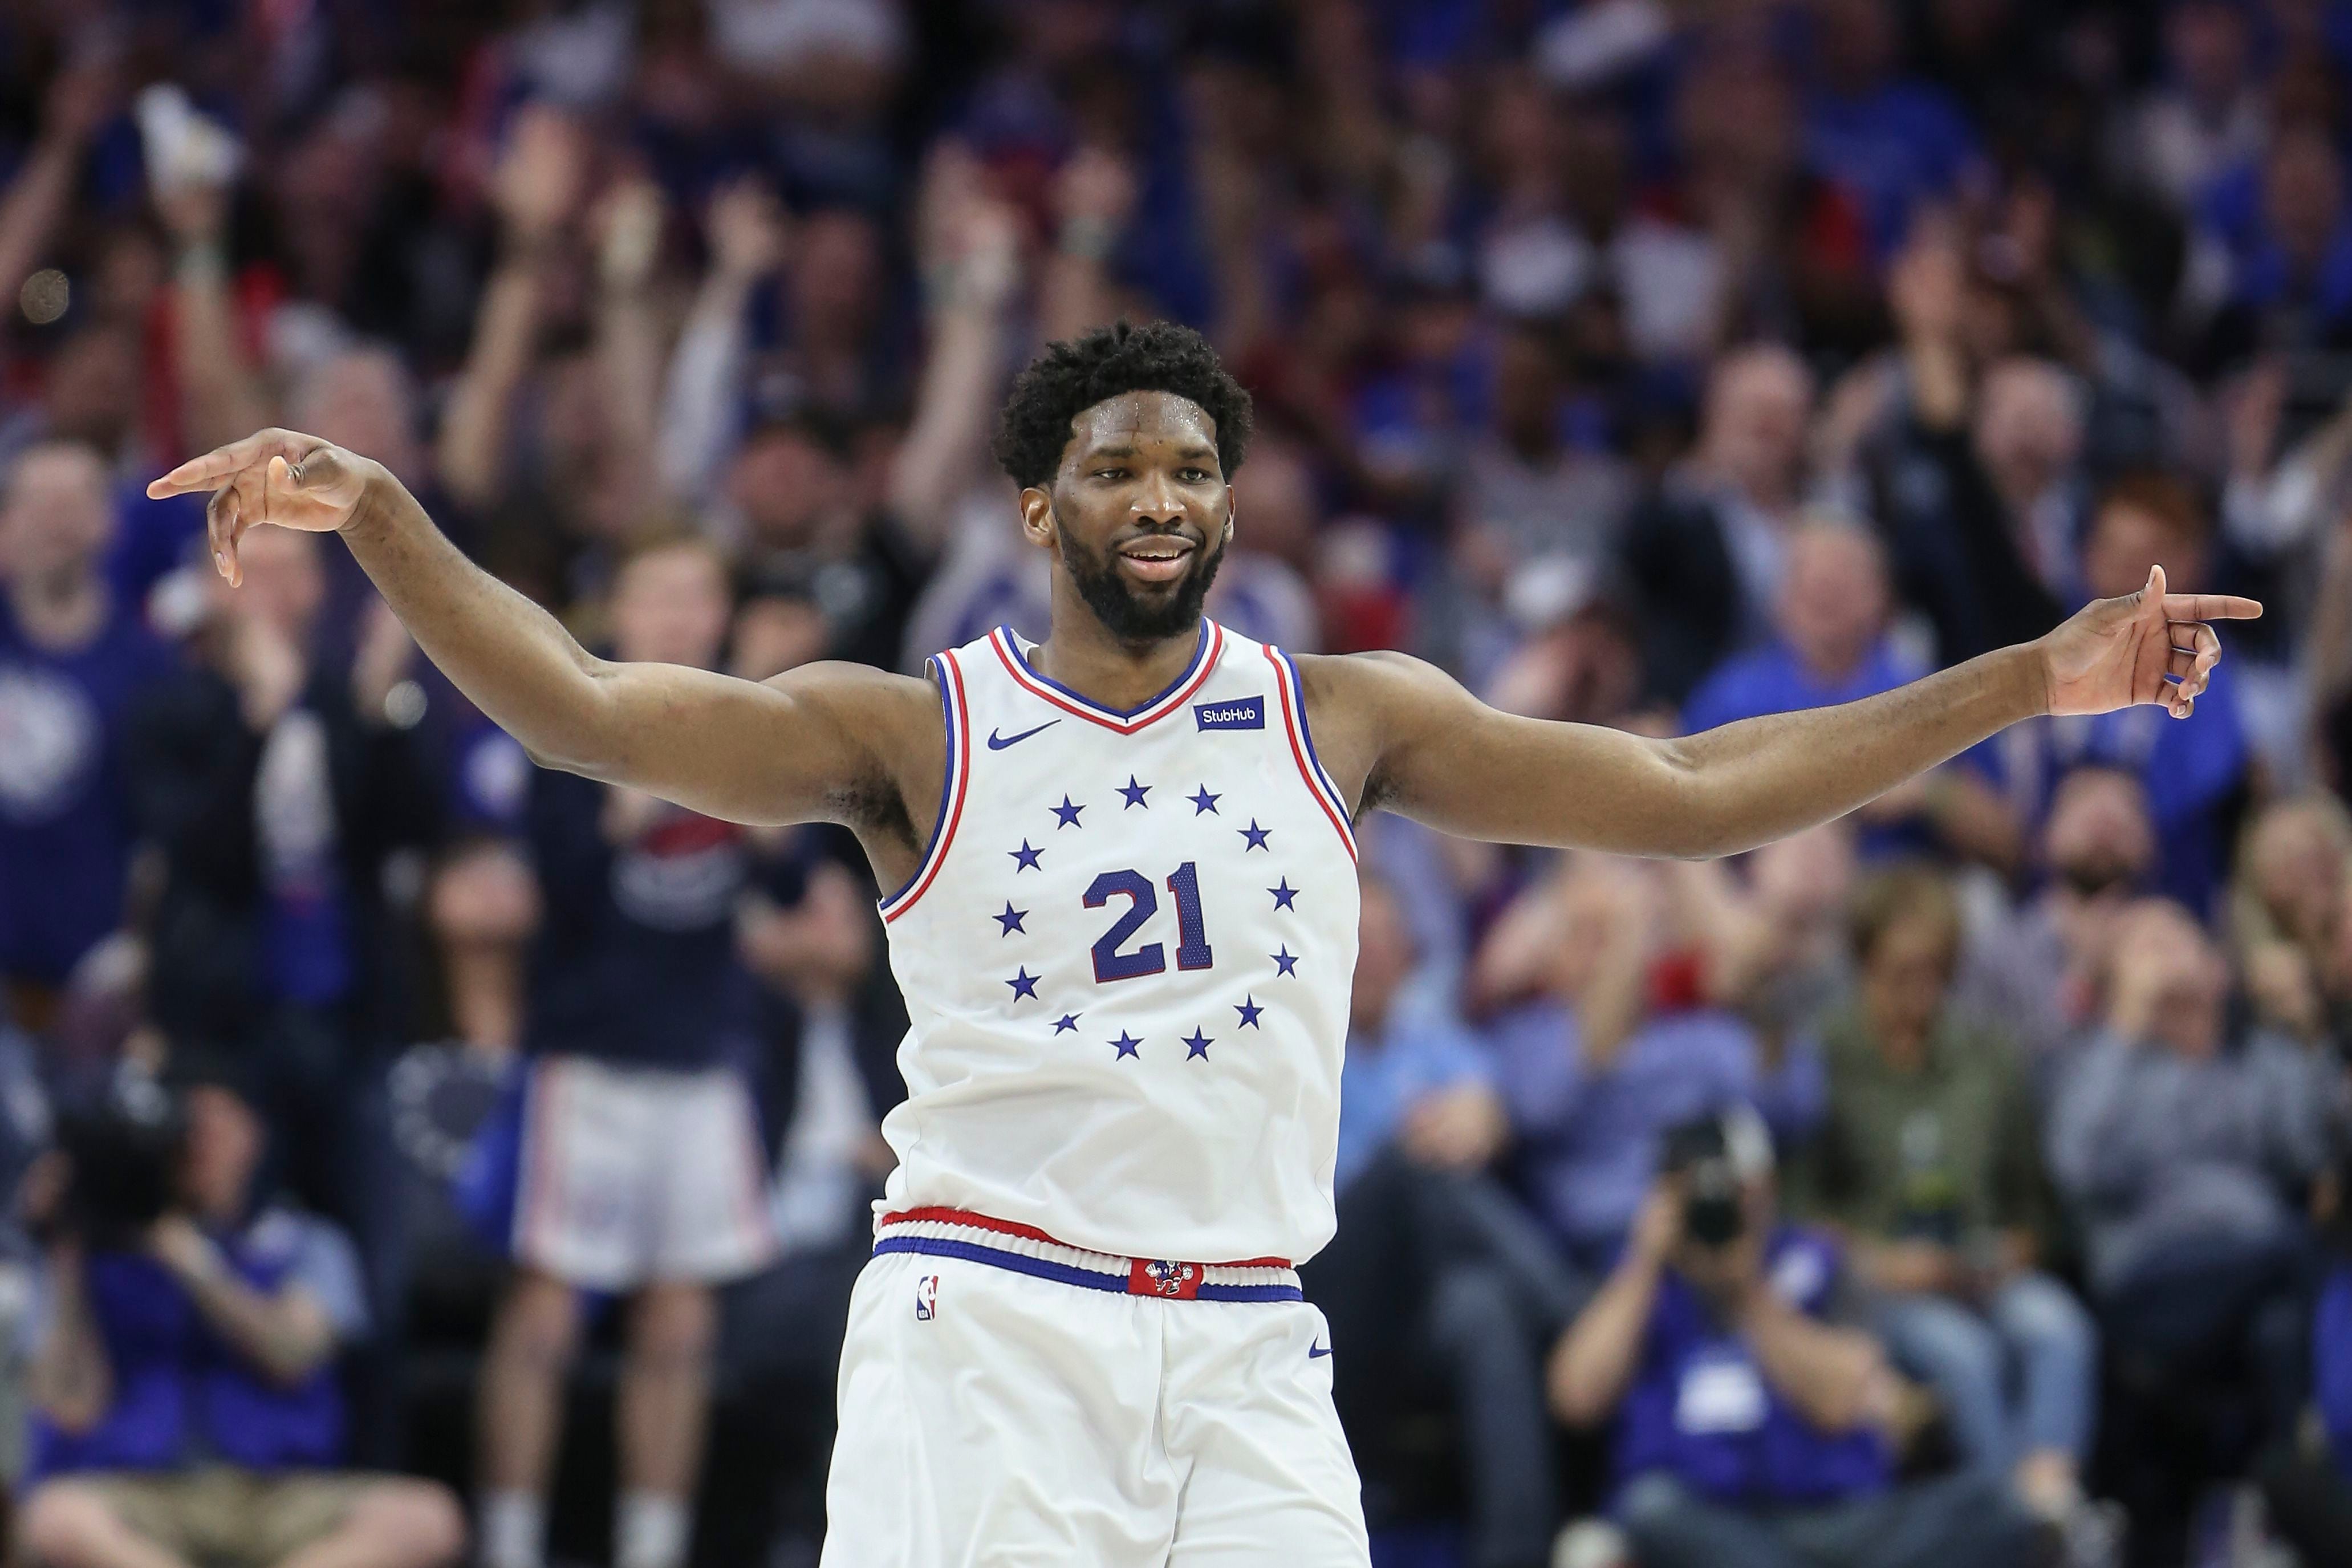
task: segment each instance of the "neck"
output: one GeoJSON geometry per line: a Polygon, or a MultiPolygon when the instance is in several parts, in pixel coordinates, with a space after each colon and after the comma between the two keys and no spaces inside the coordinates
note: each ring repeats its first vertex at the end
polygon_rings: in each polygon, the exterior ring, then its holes
{"type": "Polygon", "coordinates": [[[109,607],[109,595],[99,574],[79,563],[50,573],[11,580],[7,589],[10,608],[24,635],[37,646],[53,651],[77,647],[88,642],[104,622],[109,607]]]}
{"type": "Polygon", "coordinates": [[[1171,637],[1137,643],[1118,638],[1085,604],[1065,574],[1055,573],[1050,637],[1029,655],[1030,665],[1040,674],[1108,708],[1129,709],[1152,700],[1174,682],[1191,662],[1199,645],[1202,624],[1198,621],[1171,637]]]}

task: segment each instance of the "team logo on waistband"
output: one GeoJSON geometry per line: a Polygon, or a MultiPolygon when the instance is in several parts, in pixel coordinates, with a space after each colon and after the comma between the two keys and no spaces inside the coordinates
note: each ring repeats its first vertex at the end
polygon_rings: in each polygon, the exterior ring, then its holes
{"type": "Polygon", "coordinates": [[[1154,1293],[1168,1297],[1181,1297],[1186,1295],[1188,1287],[1197,1287],[1199,1269],[1194,1264],[1168,1260],[1141,1260],[1141,1270],[1154,1293]]]}
{"type": "Polygon", "coordinates": [[[1250,698],[1193,704],[1198,731],[1247,730],[1262,730],[1265,726],[1265,701],[1262,695],[1250,698]]]}

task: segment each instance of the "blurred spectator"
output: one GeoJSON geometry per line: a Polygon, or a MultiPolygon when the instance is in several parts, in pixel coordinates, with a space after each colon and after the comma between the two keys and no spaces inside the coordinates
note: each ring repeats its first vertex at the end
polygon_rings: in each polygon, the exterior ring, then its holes
{"type": "Polygon", "coordinates": [[[1481,1047],[1457,1023],[1410,1022],[1396,1014],[1397,994],[1415,966],[1412,936],[1394,889],[1370,874],[1363,879],[1359,963],[1354,984],[1336,1180],[1342,1214],[1339,1235],[1303,1272],[1306,1287],[1330,1323],[1335,1398],[1349,1430],[1362,1434],[1366,1464],[1378,1484],[1396,1426],[1413,1397],[1433,1387],[1460,1426],[1470,1502],[1469,1562],[1496,1568],[1548,1563],[1556,1507],[1538,1369],[1540,1349],[1566,1321],[1575,1304],[1572,1289],[1533,1226],[1485,1174],[1508,1139],[1508,1123],[1481,1047]]]}
{"type": "Polygon", "coordinates": [[[1614,1509],[1643,1568],[1707,1568],[1723,1563],[1802,1562],[1847,1568],[1930,1561],[1991,1567],[2037,1556],[2037,1527],[1994,1478],[1970,1473],[1934,1482],[1898,1485],[1891,1435],[1902,1394],[1878,1344],[1851,1322],[1843,1258],[1832,1237],[1782,1223],[1777,1213],[1769,1139],[1755,1117],[1731,1114],[1678,1126],[1618,1264],[1554,1352],[1548,1379],[1554,1410],[1571,1426],[1616,1425],[1614,1509]]]}
{"type": "Polygon", "coordinates": [[[1642,615],[1643,667],[1653,695],[1678,705],[1725,657],[1768,637],[1769,608],[1780,595],[1790,533],[1796,524],[1804,480],[1805,437],[1813,397],[1812,380],[1799,357],[1781,346],[1756,345],[1724,355],[1710,371],[1698,441],[1691,456],[1634,512],[1625,529],[1625,565],[1642,615]]]}
{"type": "Polygon", "coordinates": [[[1498,1080],[1512,1118],[1516,1163],[1533,1206],[1580,1268],[1597,1272],[1616,1254],[1649,1188],[1660,1134],[1697,1114],[1752,1102],[1790,1137],[1802,1133],[1819,1113],[1821,1065],[1810,1041],[1790,1041],[1771,1059],[1763,1058],[1752,1031],[1726,1011],[1658,1004],[1660,897],[1646,867],[1582,856],[1498,924],[1473,971],[1473,990],[1507,998],[1528,981],[1542,998],[1503,1016],[1493,1026],[1498,1080]]]}
{"type": "Polygon", "coordinates": [[[2106,1013],[2100,1036],[2085,1046],[2061,1086],[2048,1121],[2049,1164],[2084,1235],[2088,1282],[2103,1331],[2137,1384],[2177,1391],[2187,1380],[2229,1375],[2251,1377],[2270,1431],[2284,1432],[2300,1406],[2304,1383],[2302,1288],[2310,1247],[2298,1213],[2304,1187],[2330,1165],[2342,1119],[2340,1083],[2305,1050],[2269,1031],[2231,1029],[2226,1010],[2230,975],[2221,952],[2179,906],[2151,900],[2132,907],[2117,932],[2106,1013]]]}
{"type": "Polygon", "coordinates": [[[2048,1229],[2035,1104],[2025,1071],[2006,1037],[1950,1005],[1961,940],[1960,910],[1948,885],[1931,869],[1904,868],[1884,873],[1860,891],[1852,914],[1858,983],[1853,1002],[1822,1028],[1828,1093],[1822,1124],[1791,1181],[1799,1210],[1839,1227],[1855,1276],[1876,1298],[1874,1321],[1893,1358],[1936,1390],[1966,1464],[2013,1480],[2021,1497],[2043,1516],[2062,1522],[2084,1509],[2080,1470],[2089,1453],[2097,1362],[2089,1318],[2063,1286],[2034,1268],[2048,1229]]]}
{"type": "Polygon", "coordinates": [[[2340,1212],[2329,1236],[2330,1267],[2314,1310],[2310,1347],[2312,1399],[2318,1420],[2305,1425],[2265,1458],[2259,1476],[2273,1515],[2282,1532],[2309,1568],[2340,1568],[2352,1559],[2352,1263],[2346,1259],[2347,1226],[2340,1212]]]}
{"type": "Polygon", "coordinates": [[[1897,13],[1874,0],[1824,0],[1811,8],[1818,74],[1805,109],[1806,148],[1811,165],[1861,194],[1875,247],[1885,255],[1901,236],[1913,205],[1948,195],[1977,155],[1973,132],[1939,86],[1897,75],[1902,41],[1897,13]]]}
{"type": "Polygon", "coordinates": [[[2308,1043],[2323,1043],[2342,1055],[2352,1043],[2352,816],[2335,796],[2314,795],[2275,803],[2252,818],[2242,841],[2228,913],[2236,960],[2258,1023],[2308,1043]]]}
{"type": "Polygon", "coordinates": [[[134,701],[171,668],[169,652],[142,627],[137,605],[119,602],[101,571],[115,520],[98,455],[85,446],[55,441],[26,448],[12,464],[0,523],[0,966],[19,1019],[35,1029],[47,1028],[58,994],[94,947],[122,926],[133,832],[125,773],[124,729],[134,701]]]}
{"type": "Polygon", "coordinates": [[[370,1331],[358,1263],[348,1237],[324,1220],[272,1203],[256,1184],[267,1133],[235,1070],[175,1059],[185,1130],[163,1215],[151,1224],[118,1230],[71,1195],[72,1184],[96,1179],[78,1171],[44,1183],[44,1203],[62,1203],[48,1246],[47,1309],[31,1373],[37,1411],[35,1458],[16,1529],[21,1550],[50,1568],[146,1568],[194,1560],[244,1563],[372,1562],[394,1568],[435,1568],[458,1559],[465,1536],[456,1500],[436,1483],[350,1471],[336,1356],[370,1331]]]}
{"type": "MultiPolygon", "coordinates": [[[[2233,816],[2250,785],[2251,749],[2237,694],[2238,676],[2219,669],[2189,719],[2175,721],[2155,708],[2128,709],[2091,719],[2046,720],[2022,732],[2040,747],[2039,771],[2049,781],[2086,762],[2133,773],[2141,782],[2157,833],[2156,889],[2200,913],[2211,911],[2225,867],[2233,816]]],[[[2199,592],[2206,586],[2209,538],[2204,514],[2184,483],[2172,476],[2142,474],[2120,478],[2101,495],[2084,552],[2084,584],[2090,597],[2109,597],[2136,593],[2147,583],[2152,563],[2165,566],[2169,592],[2199,592]]],[[[2025,789],[2042,789],[2026,764],[2025,789]]]]}
{"type": "Polygon", "coordinates": [[[2227,0],[2179,0],[2166,9],[2163,23],[2166,76],[2126,113],[2117,116],[2112,157],[2121,172],[2149,188],[2178,214],[2189,215],[2218,176],[2260,153],[2269,133],[2267,108],[2255,68],[2251,17],[2227,0]]]}
{"type": "MultiPolygon", "coordinates": [[[[546,1497],[555,1463],[566,1373],[580,1348],[583,1291],[625,1294],[629,1308],[616,1418],[621,1475],[614,1518],[616,1568],[681,1568],[688,1556],[717,1322],[715,1288],[765,1264],[776,1245],[767,1215],[751,1197],[762,1185],[761,1141],[741,1075],[764,1023],[757,986],[736,955],[736,911],[757,870],[746,829],[579,776],[543,771],[533,777],[529,840],[545,910],[531,963],[524,1045],[532,1054],[511,1239],[517,1268],[499,1307],[479,1388],[482,1560],[492,1568],[540,1568],[546,1557],[546,1497]]],[[[642,544],[621,567],[612,605],[615,656],[712,668],[728,628],[728,584],[718,555],[698,540],[642,544]]]]}
{"type": "Polygon", "coordinates": [[[2107,977],[2118,920],[2129,901],[2145,892],[2157,858],[2156,831],[2138,777],[2112,768],[2087,763],[2066,773],[2058,784],[2042,834],[2035,868],[2045,879],[2042,889],[2015,912],[1976,923],[1969,937],[1959,990],[1967,1005],[1998,1021],[2019,1045],[2040,1088],[2049,1089],[2069,1059],[2069,1051],[2094,1025],[2107,977]]]}
{"type": "Polygon", "coordinates": [[[386,868],[403,850],[428,847],[438,837],[438,816],[413,729],[415,686],[403,687],[415,651],[404,628],[376,604],[348,669],[313,655],[325,589],[319,537],[289,530],[259,527],[242,538],[243,587],[207,575],[189,668],[145,692],[125,738],[134,812],[142,834],[160,847],[164,869],[152,924],[149,999],[154,1020],[173,1037],[234,1051],[248,1059],[296,1194],[356,1230],[373,1264],[383,1237],[383,1131],[371,1131],[383,1049],[405,1030],[386,868]]]}
{"type": "Polygon", "coordinates": [[[1899,405],[1864,449],[1874,514],[1889,542],[1898,591],[1927,616],[1934,628],[1939,662],[1949,663],[2042,634],[2064,613],[2074,529],[2072,496],[2083,437],[2080,394],[2057,368],[2041,361],[2010,360],[1988,365],[1961,236],[1948,220],[1925,216],[1890,269],[1887,300],[1898,330],[1899,405]]]}
{"type": "MultiPolygon", "coordinates": [[[[1684,728],[1695,731],[1764,715],[1854,700],[1888,690],[1927,672],[1886,634],[1892,597],[1883,548],[1869,533],[1842,524],[1818,521],[1796,526],[1787,536],[1770,641],[1720,666],[1693,692],[1683,711],[1684,728]]],[[[1869,825],[1861,840],[1864,854],[1878,856],[1937,841],[1956,853],[2006,868],[2019,858],[2018,829],[2003,800],[1989,787],[1980,766],[1962,761],[1944,767],[1884,796],[1858,814],[1869,825]]]]}

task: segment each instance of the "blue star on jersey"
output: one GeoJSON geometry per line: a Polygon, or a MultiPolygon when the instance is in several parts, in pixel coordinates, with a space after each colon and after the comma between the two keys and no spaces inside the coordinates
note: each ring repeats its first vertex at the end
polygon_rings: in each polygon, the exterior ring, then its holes
{"type": "Polygon", "coordinates": [[[1254,995],[1248,995],[1244,1004],[1234,1005],[1240,1016],[1238,1026],[1261,1027],[1259,1021],[1260,1016],[1264,1010],[1263,1006],[1255,1004],[1254,995]]]}
{"type": "Polygon", "coordinates": [[[1063,1032],[1074,1032],[1077,1029],[1078,1014],[1065,1014],[1062,1017],[1056,1020],[1054,1028],[1056,1035],[1063,1032]]]}
{"type": "Polygon", "coordinates": [[[1286,944],[1275,955],[1270,955],[1277,966],[1279,976],[1295,976],[1295,968],[1298,960],[1297,956],[1289,953],[1286,944]]]}
{"type": "Polygon", "coordinates": [[[1245,840],[1245,850],[1268,850],[1267,840],[1271,830],[1260,826],[1254,816],[1247,828],[1237,830],[1245,840]]]}
{"type": "Polygon", "coordinates": [[[1205,1037],[1202,1031],[1196,1026],[1192,1035],[1182,1038],[1188,1048],[1187,1059],[1198,1058],[1206,1059],[1209,1046],[1214,1042],[1213,1038],[1205,1037]]]}
{"type": "Polygon", "coordinates": [[[1196,814],[1217,814],[1217,802],[1222,799],[1222,795],[1209,793],[1203,784],[1197,794],[1186,798],[1196,806],[1196,814]]]}
{"type": "Polygon", "coordinates": [[[1008,900],[1003,913],[990,917],[999,922],[1002,928],[1000,935],[1003,936],[1017,931],[1026,932],[1023,922],[1030,911],[1015,910],[1008,900]]]}
{"type": "Polygon", "coordinates": [[[1033,847],[1024,837],[1019,849],[1006,853],[1016,861],[1015,871],[1041,869],[1040,861],[1042,851],[1033,847]]]}
{"type": "Polygon", "coordinates": [[[1049,808],[1057,818],[1057,832],[1062,828],[1073,826],[1083,826],[1078,818],[1085,808],[1083,805],[1074,805],[1066,792],[1060,805],[1049,808]]]}
{"type": "Polygon", "coordinates": [[[1126,785],[1118,787],[1117,792],[1126,798],[1123,811],[1139,805],[1149,809],[1145,797],[1152,786],[1139,784],[1135,775],[1131,773],[1126,785]]]}
{"type": "Polygon", "coordinates": [[[1024,965],[1017,972],[1015,977],[1005,982],[1013,991],[1013,1000],[1036,998],[1035,987],[1042,977],[1030,975],[1024,965]]]}
{"type": "Polygon", "coordinates": [[[1138,1047],[1142,1043],[1140,1039],[1132,1037],[1124,1028],[1116,1040],[1107,1042],[1114,1047],[1117,1052],[1117,1058],[1138,1058],[1138,1047]]]}
{"type": "Polygon", "coordinates": [[[1285,875],[1276,887],[1267,889],[1274,899],[1274,907],[1276,910],[1292,909],[1298,890],[1290,887],[1285,875]]]}

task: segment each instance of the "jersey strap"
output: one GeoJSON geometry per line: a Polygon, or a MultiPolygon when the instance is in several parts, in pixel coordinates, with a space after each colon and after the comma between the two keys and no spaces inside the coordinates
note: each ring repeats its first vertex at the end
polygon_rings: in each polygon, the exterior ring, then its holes
{"type": "Polygon", "coordinates": [[[878,904],[886,923],[896,920],[917,902],[935,879],[960,826],[970,774],[969,711],[960,664],[952,650],[932,658],[942,704],[946,740],[946,767],[942,779],[940,803],[923,859],[905,885],[878,904]]]}
{"type": "Polygon", "coordinates": [[[1287,654],[1270,645],[1262,645],[1262,652],[1275,669],[1276,689],[1292,756],[1308,789],[1339,837],[1351,860],[1358,855],[1346,805],[1318,759],[1307,725],[1303,686],[1294,662],[1287,654]]]}

